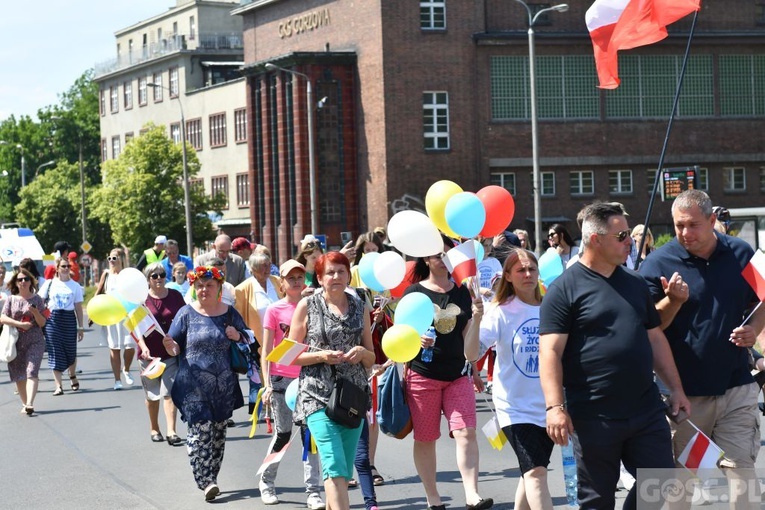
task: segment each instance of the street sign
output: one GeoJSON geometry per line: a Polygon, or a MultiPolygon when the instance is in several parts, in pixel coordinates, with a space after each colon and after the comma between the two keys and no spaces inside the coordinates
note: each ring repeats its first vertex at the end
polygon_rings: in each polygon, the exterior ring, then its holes
{"type": "Polygon", "coordinates": [[[92,246],[86,239],[80,246],[81,250],[85,253],[87,254],[92,248],[92,246]]]}
{"type": "Polygon", "coordinates": [[[80,261],[83,266],[88,267],[92,264],[92,258],[88,253],[84,254],[80,257],[80,261]]]}

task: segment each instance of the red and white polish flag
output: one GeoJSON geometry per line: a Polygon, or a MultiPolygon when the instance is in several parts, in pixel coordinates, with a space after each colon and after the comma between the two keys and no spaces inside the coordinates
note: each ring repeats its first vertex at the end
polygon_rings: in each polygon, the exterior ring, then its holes
{"type": "Polygon", "coordinates": [[[596,66],[601,89],[616,89],[620,82],[618,75],[618,51],[653,44],[667,37],[666,26],[677,21],[689,14],[700,9],[700,0],[596,0],[586,12],[585,20],[592,39],[596,66]]]}
{"type": "Polygon", "coordinates": [[[754,255],[742,272],[742,275],[756,293],[760,301],[765,301],[765,253],[759,250],[756,250],[754,255]]]}
{"type": "Polygon", "coordinates": [[[704,433],[697,429],[696,433],[680,455],[677,460],[688,469],[695,473],[700,469],[716,469],[717,463],[724,453],[720,448],[707,437],[704,433]]]}
{"type": "Polygon", "coordinates": [[[447,251],[443,259],[446,267],[459,287],[466,278],[477,275],[477,269],[475,247],[474,242],[465,242],[447,251]]]}

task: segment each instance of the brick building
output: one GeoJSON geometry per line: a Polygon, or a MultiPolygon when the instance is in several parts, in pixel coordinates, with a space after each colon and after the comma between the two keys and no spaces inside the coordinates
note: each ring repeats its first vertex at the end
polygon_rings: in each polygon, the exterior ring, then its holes
{"type": "MultiPolygon", "coordinates": [[[[273,248],[280,259],[290,255],[297,241],[310,230],[308,114],[314,115],[319,233],[327,234],[331,245],[338,245],[341,230],[359,233],[383,224],[400,208],[424,209],[424,194],[436,179],[450,179],[473,191],[492,182],[507,187],[516,199],[516,215],[510,227],[533,231],[527,25],[526,10],[516,1],[398,0],[360,2],[349,0],[252,0],[233,10],[243,20],[249,139],[249,169],[253,196],[250,212],[255,237],[273,248]],[[308,76],[313,86],[314,104],[307,106],[305,77],[265,66],[269,63],[308,76]]],[[[691,16],[670,27],[670,37],[658,44],[620,54],[621,87],[614,91],[598,90],[591,44],[583,19],[590,2],[572,3],[568,13],[549,13],[535,25],[543,227],[560,220],[578,236],[574,218],[581,206],[597,199],[624,202],[634,224],[643,222],[691,23],[691,16]]],[[[762,206],[765,195],[765,140],[761,133],[765,111],[765,8],[760,1],[703,2],[678,111],[664,167],[700,165],[700,187],[710,192],[715,203],[731,206],[762,206]]],[[[651,223],[656,234],[670,230],[669,203],[657,202],[651,223]]],[[[550,4],[529,4],[534,10],[550,4]]]]}

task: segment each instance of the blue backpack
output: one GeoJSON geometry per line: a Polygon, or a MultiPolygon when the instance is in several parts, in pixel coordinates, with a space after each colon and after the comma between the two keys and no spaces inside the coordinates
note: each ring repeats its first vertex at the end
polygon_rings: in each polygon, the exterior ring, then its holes
{"type": "Polygon", "coordinates": [[[398,370],[395,364],[387,368],[382,378],[382,382],[378,391],[378,409],[376,416],[381,431],[387,435],[400,439],[405,438],[412,430],[412,423],[410,411],[408,407],[398,370]]]}

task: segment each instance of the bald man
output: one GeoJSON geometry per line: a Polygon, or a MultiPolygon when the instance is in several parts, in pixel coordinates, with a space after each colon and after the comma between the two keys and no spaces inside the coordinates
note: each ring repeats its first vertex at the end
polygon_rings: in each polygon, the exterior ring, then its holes
{"type": "Polygon", "coordinates": [[[225,273],[226,281],[236,286],[246,280],[246,268],[244,260],[238,255],[231,253],[231,239],[228,235],[222,234],[217,236],[214,242],[212,251],[201,255],[197,258],[195,266],[208,266],[212,258],[219,258],[225,261],[225,273]]]}

